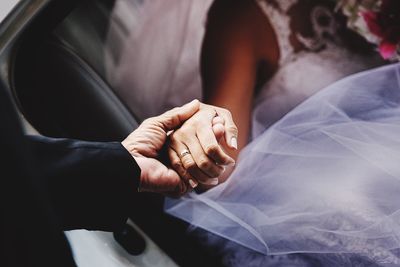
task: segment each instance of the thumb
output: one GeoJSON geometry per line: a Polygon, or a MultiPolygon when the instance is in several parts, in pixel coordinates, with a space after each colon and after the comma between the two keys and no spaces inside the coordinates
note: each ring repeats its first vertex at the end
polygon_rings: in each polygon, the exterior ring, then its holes
{"type": "Polygon", "coordinates": [[[158,117],[158,121],[163,125],[164,129],[166,132],[172,130],[173,130],[181,126],[184,122],[190,118],[199,110],[200,106],[200,102],[196,99],[180,107],[178,107],[166,112],[158,117]]]}
{"type": "Polygon", "coordinates": [[[168,168],[168,172],[166,176],[171,181],[169,185],[169,186],[164,189],[164,194],[171,197],[176,198],[181,196],[187,192],[188,188],[185,183],[183,179],[181,179],[181,178],[175,170],[169,169],[168,168]]]}

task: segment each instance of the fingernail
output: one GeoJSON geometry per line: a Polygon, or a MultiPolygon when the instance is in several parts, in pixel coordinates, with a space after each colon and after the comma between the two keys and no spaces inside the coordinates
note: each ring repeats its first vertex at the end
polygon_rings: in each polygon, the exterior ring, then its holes
{"type": "Polygon", "coordinates": [[[213,178],[211,179],[211,178],[207,180],[208,181],[204,181],[200,182],[204,185],[214,186],[219,184],[219,179],[217,178],[213,178]]]}
{"type": "Polygon", "coordinates": [[[217,178],[212,178],[214,179],[210,179],[209,184],[209,185],[213,185],[214,186],[219,184],[219,179],[217,178]]]}
{"type": "Polygon", "coordinates": [[[198,182],[195,181],[191,179],[189,179],[189,183],[190,185],[193,189],[197,187],[198,186],[198,182]]]}
{"type": "Polygon", "coordinates": [[[231,147],[236,148],[234,149],[238,149],[237,138],[236,137],[232,137],[231,140],[231,147]]]}
{"type": "Polygon", "coordinates": [[[236,163],[234,159],[230,158],[229,157],[229,161],[228,159],[225,163],[217,164],[220,166],[224,168],[223,172],[224,171],[226,170],[226,167],[233,166],[235,166],[236,163]]]}

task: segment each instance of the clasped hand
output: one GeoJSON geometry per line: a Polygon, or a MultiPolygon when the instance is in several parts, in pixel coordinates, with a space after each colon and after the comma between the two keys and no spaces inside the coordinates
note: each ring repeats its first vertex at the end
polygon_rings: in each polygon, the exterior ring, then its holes
{"type": "Polygon", "coordinates": [[[232,119],[230,112],[224,109],[204,104],[195,100],[183,106],[172,109],[159,116],[147,119],[121,143],[129,151],[141,169],[140,186],[140,191],[155,192],[174,197],[181,196],[201,184],[210,186],[218,184],[218,177],[224,172],[225,166],[236,163],[225,151],[237,149],[237,128],[232,119]],[[169,145],[168,152],[170,163],[162,162],[158,159],[159,153],[166,143],[169,145]]]}

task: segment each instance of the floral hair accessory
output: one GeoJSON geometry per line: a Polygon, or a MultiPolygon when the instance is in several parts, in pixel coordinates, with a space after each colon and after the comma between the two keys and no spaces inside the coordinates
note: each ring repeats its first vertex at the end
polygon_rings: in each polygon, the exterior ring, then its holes
{"type": "Polygon", "coordinates": [[[368,41],[377,45],[379,51],[383,58],[391,60],[400,59],[400,0],[340,0],[338,6],[348,18],[348,26],[366,38],[368,41]]]}

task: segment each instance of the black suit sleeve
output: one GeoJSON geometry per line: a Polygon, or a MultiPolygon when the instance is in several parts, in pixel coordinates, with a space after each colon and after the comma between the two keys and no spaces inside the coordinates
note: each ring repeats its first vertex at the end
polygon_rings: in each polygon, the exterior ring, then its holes
{"type": "Polygon", "coordinates": [[[133,209],[132,197],[137,191],[140,174],[140,169],[132,157],[120,143],[116,142],[105,143],[99,142],[89,142],[65,139],[55,139],[37,136],[27,136],[28,141],[41,172],[52,206],[57,217],[64,230],[80,229],[114,231],[123,226],[126,221],[129,209],[133,209]]]}

